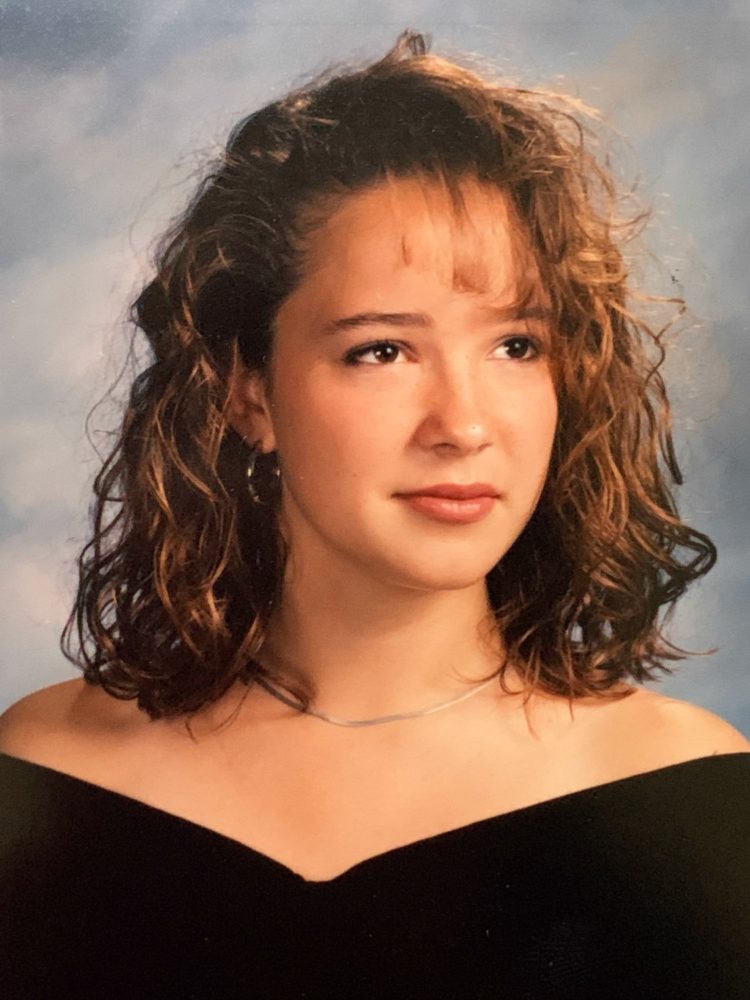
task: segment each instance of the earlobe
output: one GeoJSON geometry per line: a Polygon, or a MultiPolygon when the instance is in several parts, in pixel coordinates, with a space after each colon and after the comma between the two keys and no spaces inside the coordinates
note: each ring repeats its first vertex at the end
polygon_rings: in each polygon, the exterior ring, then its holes
{"type": "Polygon", "coordinates": [[[243,366],[237,365],[230,377],[228,405],[228,420],[232,427],[247,441],[258,445],[263,453],[274,451],[276,447],[267,388],[264,377],[258,373],[251,373],[243,366]]]}

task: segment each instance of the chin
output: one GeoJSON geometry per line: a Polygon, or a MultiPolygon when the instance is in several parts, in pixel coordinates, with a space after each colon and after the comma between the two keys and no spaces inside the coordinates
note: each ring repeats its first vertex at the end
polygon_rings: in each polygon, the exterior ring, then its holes
{"type": "Polygon", "coordinates": [[[455,560],[449,563],[436,559],[420,563],[414,562],[410,565],[392,566],[389,575],[394,582],[408,588],[423,591],[448,591],[461,590],[473,587],[484,580],[498,560],[492,562],[472,560],[463,565],[457,564],[455,560]]]}

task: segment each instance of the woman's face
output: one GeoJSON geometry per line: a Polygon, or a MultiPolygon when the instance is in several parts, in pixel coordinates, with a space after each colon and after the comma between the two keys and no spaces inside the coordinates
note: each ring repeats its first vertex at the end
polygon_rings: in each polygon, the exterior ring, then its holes
{"type": "Polygon", "coordinates": [[[546,478],[557,418],[557,403],[549,355],[550,334],[541,288],[522,314],[515,306],[522,280],[534,282],[533,266],[513,225],[502,193],[467,182],[463,190],[466,213],[458,223],[446,192],[430,182],[401,180],[382,184],[346,198],[307,242],[304,277],[277,315],[270,397],[252,380],[243,385],[244,402],[256,400],[251,432],[266,450],[277,449],[283,484],[281,522],[294,561],[311,561],[316,571],[341,570],[377,577],[383,584],[420,590],[464,588],[482,579],[517,539],[536,506],[546,478]],[[485,484],[492,498],[470,503],[406,499],[402,496],[437,486],[485,484]]]}

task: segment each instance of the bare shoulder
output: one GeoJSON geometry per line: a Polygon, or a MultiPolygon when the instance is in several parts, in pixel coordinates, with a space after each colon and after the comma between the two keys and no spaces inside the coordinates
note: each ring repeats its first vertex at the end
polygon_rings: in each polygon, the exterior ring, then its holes
{"type": "Polygon", "coordinates": [[[750,741],[735,727],[720,716],[709,710],[684,700],[673,698],[651,690],[641,689],[630,699],[633,710],[639,721],[639,735],[650,746],[659,748],[676,762],[700,757],[739,752],[750,752],[750,741]]]}
{"type": "Polygon", "coordinates": [[[30,693],[16,702],[0,715],[0,752],[41,764],[66,770],[66,764],[93,746],[108,733],[111,739],[131,731],[136,724],[137,711],[134,703],[122,702],[108,695],[103,689],[90,685],[81,678],[58,683],[30,693]]]}
{"type": "Polygon", "coordinates": [[[0,715],[0,751],[11,753],[28,746],[58,730],[62,721],[69,713],[72,706],[80,696],[84,681],[80,678],[49,686],[33,692],[21,698],[0,715]]]}

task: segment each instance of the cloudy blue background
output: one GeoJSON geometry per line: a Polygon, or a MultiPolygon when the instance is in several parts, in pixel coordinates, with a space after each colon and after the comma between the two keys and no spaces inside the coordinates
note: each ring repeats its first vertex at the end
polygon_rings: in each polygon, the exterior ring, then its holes
{"type": "MultiPolygon", "coordinates": [[[[748,530],[750,317],[747,264],[750,230],[747,153],[750,148],[750,2],[535,0],[431,0],[373,5],[353,0],[262,2],[223,0],[0,0],[3,206],[1,264],[2,340],[0,466],[0,709],[29,691],[77,675],[58,650],[57,639],[73,595],[75,557],[86,530],[85,514],[96,458],[82,431],[87,410],[104,394],[124,355],[126,304],[147,272],[148,246],[190,191],[190,179],[236,119],[333,59],[378,57],[407,25],[431,33],[436,52],[474,52],[514,79],[564,89],[601,108],[629,144],[628,170],[639,164],[642,194],[655,206],[649,245],[666,261],[663,272],[652,269],[653,288],[686,294],[697,324],[674,350],[668,368],[677,406],[675,431],[688,483],[680,495],[685,515],[715,538],[721,552],[718,567],[681,605],[673,625],[672,638],[694,648],[720,647],[714,655],[685,662],[661,688],[717,711],[750,736],[748,530]]],[[[113,416],[100,410],[94,426],[106,427],[113,416]]]]}

